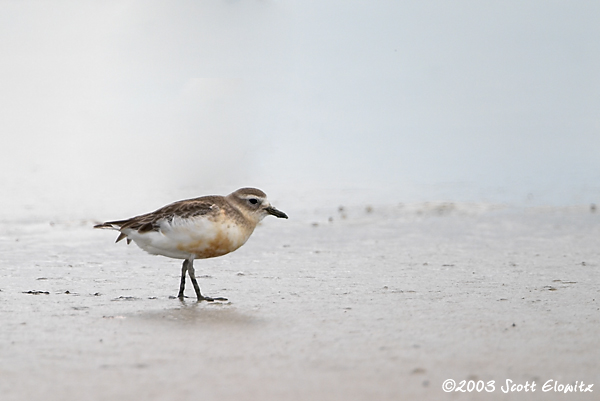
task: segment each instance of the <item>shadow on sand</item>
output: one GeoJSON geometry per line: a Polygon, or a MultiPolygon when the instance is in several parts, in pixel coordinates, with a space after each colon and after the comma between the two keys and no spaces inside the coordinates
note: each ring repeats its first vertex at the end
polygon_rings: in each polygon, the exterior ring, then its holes
{"type": "Polygon", "coordinates": [[[242,326],[249,327],[261,323],[262,319],[253,315],[250,311],[243,312],[231,305],[231,303],[197,301],[195,300],[177,300],[178,306],[162,310],[144,311],[128,317],[132,318],[136,318],[148,321],[161,322],[174,322],[187,325],[218,326],[242,326]]]}

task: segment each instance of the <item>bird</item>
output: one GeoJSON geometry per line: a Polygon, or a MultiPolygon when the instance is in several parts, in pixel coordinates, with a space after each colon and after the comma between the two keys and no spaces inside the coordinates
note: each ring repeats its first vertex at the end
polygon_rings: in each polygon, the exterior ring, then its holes
{"type": "Polygon", "coordinates": [[[187,272],[193,285],[198,301],[227,301],[227,297],[207,297],[202,294],[195,276],[194,260],[218,257],[234,251],[242,246],[249,238],[260,221],[268,215],[288,219],[287,214],[277,209],[270,204],[265,193],[261,189],[245,187],[237,190],[226,196],[212,195],[178,201],[160,208],[153,212],[122,220],[109,221],[93,226],[99,229],[112,229],[120,232],[115,242],[126,239],[127,244],[134,242],[143,250],[150,254],[183,260],[178,298],[183,300],[187,272]]]}

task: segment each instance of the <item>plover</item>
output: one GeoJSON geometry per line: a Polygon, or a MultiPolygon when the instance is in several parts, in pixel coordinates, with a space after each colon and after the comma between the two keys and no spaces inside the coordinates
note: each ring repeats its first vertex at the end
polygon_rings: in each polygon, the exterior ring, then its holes
{"type": "Polygon", "coordinates": [[[148,253],[183,260],[178,298],[183,299],[187,272],[193,284],[198,300],[215,301],[226,301],[226,298],[214,298],[203,296],[196,279],[193,264],[194,260],[221,256],[236,250],[246,242],[259,222],[269,214],[281,218],[289,218],[286,214],[270,205],[264,192],[255,188],[241,188],[226,196],[207,196],[175,202],[150,213],[123,220],[111,221],[96,225],[93,228],[107,228],[121,231],[115,242],[126,239],[128,245],[132,241],[148,253]]]}

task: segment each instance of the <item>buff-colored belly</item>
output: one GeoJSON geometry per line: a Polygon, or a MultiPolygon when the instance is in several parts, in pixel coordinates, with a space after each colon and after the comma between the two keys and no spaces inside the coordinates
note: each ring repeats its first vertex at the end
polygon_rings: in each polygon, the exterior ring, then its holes
{"type": "Polygon", "coordinates": [[[248,237],[240,230],[234,226],[232,227],[219,227],[213,232],[193,237],[188,241],[183,242],[177,245],[178,250],[194,255],[197,258],[209,258],[221,256],[231,252],[237,249],[245,243],[248,237]]]}

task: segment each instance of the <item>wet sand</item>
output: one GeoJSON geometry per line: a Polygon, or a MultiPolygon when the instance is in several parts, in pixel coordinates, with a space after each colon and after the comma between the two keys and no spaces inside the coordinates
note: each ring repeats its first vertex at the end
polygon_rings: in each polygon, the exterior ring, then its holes
{"type": "Polygon", "coordinates": [[[533,209],[496,208],[484,205],[421,204],[347,208],[316,211],[288,210],[290,221],[266,219],[243,248],[226,257],[195,262],[204,294],[229,297],[229,302],[195,303],[190,285],[184,302],[172,298],[178,291],[180,262],[146,254],[134,245],[114,244],[114,232],[92,230],[93,219],[55,222],[4,218],[0,249],[0,392],[2,400],[173,400],[322,400],[477,399],[594,400],[600,392],[600,213],[592,213],[589,208],[533,209]],[[447,379],[495,382],[495,392],[444,393],[441,385],[447,379]],[[594,393],[542,392],[541,386],[550,379],[563,384],[579,382],[594,383],[594,393]],[[504,394],[499,387],[509,379],[516,383],[537,382],[537,392],[504,394]]]}

